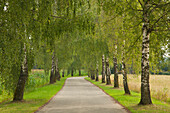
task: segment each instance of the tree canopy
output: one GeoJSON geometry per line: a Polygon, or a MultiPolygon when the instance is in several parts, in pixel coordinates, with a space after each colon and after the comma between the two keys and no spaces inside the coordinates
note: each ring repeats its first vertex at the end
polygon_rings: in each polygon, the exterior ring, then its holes
{"type": "MultiPolygon", "coordinates": [[[[54,52],[55,56],[55,60],[58,59],[57,69],[66,69],[68,70],[75,69],[79,70],[83,68],[88,71],[97,69],[102,70],[102,55],[111,60],[107,61],[113,66],[114,65],[113,58],[116,59],[117,63],[121,64],[123,58],[129,71],[140,74],[144,73],[143,76],[147,75],[148,70],[156,70],[161,68],[157,65],[161,62],[165,61],[169,62],[169,58],[164,60],[164,55],[169,48],[169,20],[170,2],[166,0],[97,0],[99,1],[91,0],[14,0],[1,0],[0,3],[0,84],[10,93],[14,93],[21,73],[25,55],[27,56],[28,71],[30,71],[33,67],[37,65],[45,70],[47,75],[48,74],[52,64],[51,60],[54,52]],[[152,67],[142,71],[143,66],[148,67],[152,67]],[[26,51],[22,48],[26,47],[26,51]]],[[[145,102],[141,104],[149,104],[145,102]]]]}

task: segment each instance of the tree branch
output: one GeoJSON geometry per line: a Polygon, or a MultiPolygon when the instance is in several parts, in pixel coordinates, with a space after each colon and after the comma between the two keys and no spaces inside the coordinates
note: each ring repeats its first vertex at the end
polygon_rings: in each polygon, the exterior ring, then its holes
{"type": "Polygon", "coordinates": [[[142,7],[143,8],[144,8],[142,2],[139,0],[138,1],[142,7]]]}
{"type": "Polygon", "coordinates": [[[63,19],[67,19],[67,18],[63,16],[63,17],[51,15],[52,17],[57,18],[63,19]]]}
{"type": "Polygon", "coordinates": [[[116,15],[112,18],[108,20],[105,22],[104,21],[104,25],[102,27],[109,22],[115,19],[118,15],[119,14],[116,15]]]}
{"type": "Polygon", "coordinates": [[[162,7],[170,4],[170,1],[169,3],[161,4],[151,3],[151,4],[156,6],[152,8],[150,12],[151,13],[152,12],[157,8],[162,8],[162,7]]]}
{"type": "Polygon", "coordinates": [[[169,12],[167,12],[165,13],[155,21],[153,25],[151,26],[150,31],[152,31],[156,24],[169,12]]]}
{"type": "Polygon", "coordinates": [[[129,46],[128,50],[125,54],[129,53],[131,49],[132,48],[133,48],[142,35],[142,32],[141,35],[138,37],[137,38],[133,43],[133,44],[129,46]]]}
{"type": "Polygon", "coordinates": [[[157,32],[162,31],[170,31],[170,29],[164,30],[156,29],[151,30],[154,31],[159,31],[157,32]]]}
{"type": "MultiPolygon", "coordinates": [[[[127,4],[129,5],[132,10],[138,11],[142,11],[144,10],[137,9],[137,10],[132,7],[130,3],[126,0],[127,4]]],[[[141,0],[139,0],[139,1],[140,1],[141,0]]]]}

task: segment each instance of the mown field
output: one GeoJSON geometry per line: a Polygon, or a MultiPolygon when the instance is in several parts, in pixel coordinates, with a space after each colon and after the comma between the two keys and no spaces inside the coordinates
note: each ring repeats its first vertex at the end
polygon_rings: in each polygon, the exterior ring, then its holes
{"type": "MultiPolygon", "coordinates": [[[[166,75],[151,75],[150,78],[150,83],[151,93],[152,97],[157,99],[160,100],[170,103],[170,76],[166,75]]],[[[141,76],[139,75],[128,74],[128,84],[131,91],[140,92],[141,82],[141,76]]],[[[120,87],[123,87],[123,77],[120,73],[119,75],[119,83],[120,87]]],[[[114,80],[114,75],[111,75],[111,81],[113,84],[114,80]]],[[[101,79],[101,74],[99,77],[100,81],[101,79]]]]}

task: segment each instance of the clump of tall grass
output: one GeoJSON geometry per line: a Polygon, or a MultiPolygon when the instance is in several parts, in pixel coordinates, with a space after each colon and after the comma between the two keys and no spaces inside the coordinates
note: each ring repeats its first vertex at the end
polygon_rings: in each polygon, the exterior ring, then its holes
{"type": "MultiPolygon", "coordinates": [[[[50,74],[46,75],[45,74],[43,70],[34,70],[30,72],[29,75],[25,88],[25,93],[32,91],[39,87],[43,86],[47,84],[49,84],[50,74]]],[[[1,84],[0,85],[0,102],[1,102],[11,99],[13,95],[13,92],[8,92],[3,88],[1,84]]]]}
{"type": "Polygon", "coordinates": [[[169,92],[167,88],[164,88],[162,92],[162,90],[159,90],[155,91],[157,90],[152,90],[152,96],[156,98],[157,99],[164,101],[167,101],[168,99],[168,92],[169,92]]]}
{"type": "Polygon", "coordinates": [[[25,88],[26,92],[32,90],[37,89],[35,88],[43,86],[49,83],[50,75],[48,74],[49,75],[45,75],[44,71],[35,71],[31,73],[30,72],[28,80],[26,84],[26,90],[25,88]]]}

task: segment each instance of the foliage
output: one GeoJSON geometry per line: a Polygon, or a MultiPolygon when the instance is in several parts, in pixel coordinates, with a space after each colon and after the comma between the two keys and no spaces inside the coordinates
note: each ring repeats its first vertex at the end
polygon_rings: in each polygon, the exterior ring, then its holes
{"type": "MultiPolygon", "coordinates": [[[[48,72],[50,64],[48,60],[50,56],[50,52],[52,53],[56,48],[60,56],[64,50],[69,47],[64,48],[64,46],[58,47],[53,47],[57,44],[62,45],[67,45],[64,43],[58,43],[60,42],[64,42],[65,39],[60,37],[65,33],[71,33],[77,30],[82,31],[86,31],[87,34],[92,32],[94,29],[94,19],[91,11],[90,10],[90,6],[88,1],[82,0],[81,1],[73,0],[69,1],[68,5],[66,0],[32,0],[25,2],[16,0],[10,1],[4,0],[0,5],[0,18],[1,16],[0,23],[0,63],[0,76],[1,84],[9,93],[13,93],[16,87],[17,82],[19,78],[21,66],[23,61],[23,45],[26,45],[29,70],[33,67],[34,61],[36,61],[36,64],[40,64],[48,72]],[[38,58],[38,54],[40,55],[38,58]],[[58,40],[60,38],[62,39],[58,40]],[[36,57],[36,59],[33,58],[36,57]]],[[[67,68],[63,67],[68,63],[61,62],[68,59],[63,59],[63,57],[58,57],[62,59],[60,60],[61,68],[67,68]]],[[[66,53],[65,56],[68,54],[70,53],[66,53]]]]}
{"type": "MultiPolygon", "coordinates": [[[[118,64],[121,64],[122,55],[122,51],[125,51],[125,59],[127,66],[131,72],[139,74],[141,67],[141,52],[142,44],[141,46],[142,39],[141,35],[142,29],[142,24],[146,20],[144,17],[144,13],[148,12],[149,26],[149,30],[151,34],[150,39],[150,58],[149,56],[150,63],[150,72],[161,72],[161,70],[169,71],[169,59],[164,61],[164,54],[169,50],[169,5],[169,1],[161,0],[140,0],[136,1],[132,0],[97,0],[99,1],[91,0],[32,0],[26,1],[10,0],[2,0],[0,4],[0,79],[1,89],[6,91],[8,93],[13,94],[20,74],[24,54],[23,47],[26,44],[28,61],[29,71],[32,69],[33,65],[41,68],[45,70],[46,76],[48,76],[51,67],[52,53],[55,52],[55,55],[58,60],[58,64],[59,70],[72,69],[76,70],[84,68],[86,71],[96,69],[96,64],[99,64],[99,71],[101,71],[101,58],[103,54],[107,57],[109,57],[111,66],[113,66],[113,57],[118,58],[118,64]],[[149,2],[149,8],[147,9],[144,5],[149,2]],[[122,47],[125,40],[125,48],[122,47]]],[[[38,79],[43,77],[40,75],[35,76],[31,74],[26,87],[33,87],[34,84],[44,84],[46,83],[38,79]]]]}

